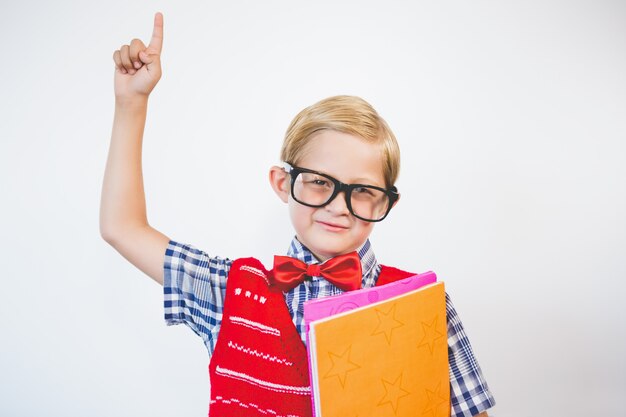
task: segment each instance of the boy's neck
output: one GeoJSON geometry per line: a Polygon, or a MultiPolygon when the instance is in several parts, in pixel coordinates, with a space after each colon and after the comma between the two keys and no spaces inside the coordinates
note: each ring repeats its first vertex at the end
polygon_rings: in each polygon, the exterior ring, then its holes
{"type": "MultiPolygon", "coordinates": [[[[309,252],[318,263],[322,263],[330,259],[344,254],[354,252],[351,251],[344,253],[333,254],[332,256],[324,256],[316,254],[312,251],[299,240],[297,236],[293,237],[297,242],[305,251],[309,252]]],[[[369,245],[369,239],[364,242],[357,248],[355,250],[359,256],[359,258],[362,258],[366,245],[369,245]]]]}

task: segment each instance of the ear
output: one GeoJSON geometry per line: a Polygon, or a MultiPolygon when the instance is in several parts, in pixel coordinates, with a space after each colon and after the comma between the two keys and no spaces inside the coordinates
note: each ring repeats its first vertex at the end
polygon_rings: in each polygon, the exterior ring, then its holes
{"type": "Polygon", "coordinates": [[[278,196],[283,202],[287,203],[290,192],[290,176],[282,167],[274,166],[270,168],[269,174],[269,178],[270,184],[275,192],[278,196]]]}
{"type": "Polygon", "coordinates": [[[392,208],[396,206],[395,205],[400,201],[401,194],[398,194],[398,198],[394,202],[392,206],[392,208]]]}

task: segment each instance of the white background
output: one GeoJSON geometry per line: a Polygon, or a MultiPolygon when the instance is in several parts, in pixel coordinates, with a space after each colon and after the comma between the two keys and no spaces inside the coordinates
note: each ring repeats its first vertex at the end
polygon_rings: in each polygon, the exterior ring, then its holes
{"type": "Polygon", "coordinates": [[[155,10],[165,16],[164,76],[152,94],[144,142],[144,176],[150,224],[170,237],[224,257],[257,256],[268,265],[273,254],[285,252],[292,233],[285,207],[268,187],[267,170],[276,162],[285,128],[300,109],[335,93],[359,95],[369,101],[390,124],[402,148],[401,202],[371,236],[379,261],[414,271],[434,270],[446,282],[498,405],[492,410],[496,416],[622,416],[626,379],[625,290],[626,262],[626,3],[618,1],[285,1],[69,1],[4,1],[0,5],[0,142],[2,297],[0,304],[0,416],[206,416],[209,393],[206,351],[200,339],[184,326],[164,326],[161,287],[137,270],[101,239],[98,227],[99,199],[113,116],[113,51],[136,36],[148,42],[155,10]]]}

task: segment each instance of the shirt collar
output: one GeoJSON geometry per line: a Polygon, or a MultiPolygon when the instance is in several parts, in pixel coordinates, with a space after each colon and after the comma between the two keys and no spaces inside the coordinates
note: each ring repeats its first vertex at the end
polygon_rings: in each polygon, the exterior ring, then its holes
{"type": "MultiPolygon", "coordinates": [[[[369,239],[366,240],[356,251],[361,261],[362,277],[367,277],[377,265],[377,261],[375,256],[369,239]]],[[[306,246],[305,247],[294,235],[286,255],[295,258],[307,264],[314,264],[319,262],[306,246]]]]}

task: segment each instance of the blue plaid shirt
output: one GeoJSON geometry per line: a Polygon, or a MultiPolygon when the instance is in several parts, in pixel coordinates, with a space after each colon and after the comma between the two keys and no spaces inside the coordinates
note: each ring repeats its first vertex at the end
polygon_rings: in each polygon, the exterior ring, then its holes
{"type": "MultiPolygon", "coordinates": [[[[210,355],[213,353],[221,325],[227,278],[232,262],[229,258],[212,257],[195,247],[170,240],[165,254],[164,265],[164,317],[167,325],[185,324],[201,337],[210,355]]],[[[496,404],[481,371],[462,324],[447,293],[446,302],[450,375],[451,417],[472,417],[496,404]]],[[[341,290],[321,277],[312,277],[285,294],[285,300],[295,326],[304,342],[305,332],[303,313],[303,305],[306,300],[340,294],[341,290]]],[[[367,288],[375,285],[381,268],[374,255],[370,242],[367,240],[357,251],[361,260],[363,276],[362,287],[367,288]]],[[[309,250],[295,238],[291,242],[287,255],[309,264],[318,262],[309,250]]]]}

